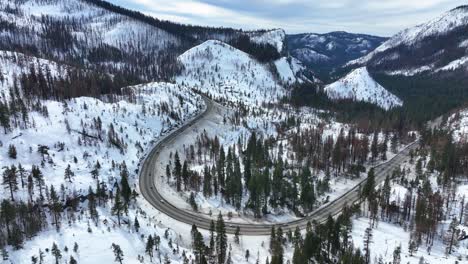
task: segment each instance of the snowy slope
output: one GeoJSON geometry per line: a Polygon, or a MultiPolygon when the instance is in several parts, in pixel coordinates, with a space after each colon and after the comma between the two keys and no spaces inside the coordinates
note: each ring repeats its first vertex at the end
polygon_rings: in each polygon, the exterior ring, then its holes
{"type": "MultiPolygon", "coordinates": [[[[59,191],[63,185],[63,194],[68,197],[73,194],[86,195],[89,187],[95,188],[97,180],[105,184],[111,189],[120,181],[120,170],[114,165],[125,162],[129,172],[129,180],[132,187],[138,185],[136,172],[140,160],[156,139],[194,115],[201,107],[201,99],[185,87],[166,83],[152,83],[126,88],[126,93],[132,94],[113,103],[87,97],[82,97],[62,102],[50,101],[41,101],[48,113],[47,117],[37,112],[29,113],[29,122],[35,126],[23,129],[17,128],[7,134],[0,133],[1,150],[0,159],[1,167],[21,164],[28,173],[33,165],[39,166],[44,176],[45,186],[52,186],[59,191]],[[122,151],[109,142],[108,136],[112,126],[123,147],[122,151]],[[11,144],[15,145],[18,152],[16,159],[8,157],[5,147],[11,144]],[[69,164],[75,175],[69,183],[64,177],[64,171],[69,164]],[[99,175],[96,180],[90,173],[97,161],[100,163],[99,175]],[[40,145],[49,147],[48,154],[41,157],[37,150],[40,145]]],[[[59,246],[67,264],[71,255],[81,263],[111,263],[114,259],[110,244],[115,243],[121,246],[124,252],[124,263],[142,263],[136,259],[145,254],[146,237],[151,234],[161,237],[161,258],[167,257],[174,263],[183,263],[181,254],[173,254],[170,239],[190,256],[190,246],[189,239],[183,241],[167,220],[162,225],[161,216],[153,217],[158,214],[147,206],[144,198],[138,198],[135,204],[130,207],[127,215],[123,216],[126,222],[132,223],[137,216],[142,227],[138,232],[130,225],[117,226],[116,217],[110,212],[111,202],[98,207],[100,219],[95,225],[90,219],[86,202],[79,204],[79,218],[69,222],[65,218],[59,231],[49,222],[44,230],[36,236],[26,241],[22,250],[13,250],[7,246],[12,263],[30,263],[31,256],[37,256],[40,248],[43,252],[55,242],[59,246]],[[79,244],[78,253],[71,250],[75,242],[79,244]],[[68,247],[70,251],[64,252],[63,247],[68,247]]],[[[28,189],[20,185],[15,195],[17,200],[28,201],[28,189]]],[[[1,187],[0,197],[5,198],[9,197],[9,191],[1,187]]],[[[53,263],[53,255],[45,254],[45,263],[53,263]]],[[[36,186],[33,191],[34,200],[40,195],[36,186]]]]}
{"type": "Polygon", "coordinates": [[[179,60],[184,67],[183,71],[176,79],[177,83],[184,84],[210,94],[216,98],[224,99],[230,101],[241,101],[253,103],[268,102],[274,102],[286,93],[285,89],[276,81],[273,75],[266,65],[259,63],[249,55],[222,42],[214,40],[209,40],[187,51],[180,56],[179,60]]]}
{"type": "Polygon", "coordinates": [[[275,66],[280,79],[284,84],[288,85],[296,83],[310,82],[310,80],[302,74],[307,71],[300,61],[292,57],[283,57],[273,62],[275,66]]]}
{"type": "Polygon", "coordinates": [[[70,67],[62,64],[58,64],[52,61],[47,60],[43,59],[37,58],[20,53],[16,52],[4,51],[0,51],[0,99],[5,99],[9,98],[9,91],[14,85],[14,80],[15,76],[19,77],[24,73],[28,73],[33,67],[37,72],[41,71],[43,73],[49,72],[51,77],[66,77],[67,71],[70,67]]]}
{"type": "Polygon", "coordinates": [[[465,48],[468,38],[466,31],[468,24],[468,6],[462,6],[451,10],[443,14],[438,17],[420,25],[401,31],[367,55],[348,63],[347,66],[370,65],[384,69],[388,63],[390,74],[397,74],[410,76],[430,71],[450,71],[466,65],[459,62],[468,54],[465,48]],[[445,59],[451,59],[448,63],[445,59]]]}
{"type": "Polygon", "coordinates": [[[369,73],[365,67],[353,70],[353,71],[343,78],[325,87],[325,91],[331,99],[348,99],[366,102],[374,104],[386,110],[403,105],[403,102],[397,97],[389,92],[375,81],[369,74],[369,73]]]}

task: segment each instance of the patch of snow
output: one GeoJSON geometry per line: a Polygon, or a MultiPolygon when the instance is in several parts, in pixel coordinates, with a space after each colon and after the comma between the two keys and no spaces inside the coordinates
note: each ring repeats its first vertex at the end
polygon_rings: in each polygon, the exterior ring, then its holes
{"type": "Polygon", "coordinates": [[[284,47],[284,43],[286,35],[285,31],[282,29],[273,29],[275,30],[271,30],[264,32],[260,33],[256,32],[250,34],[250,37],[252,41],[258,44],[270,44],[274,47],[276,48],[279,53],[282,53],[284,47]]]}

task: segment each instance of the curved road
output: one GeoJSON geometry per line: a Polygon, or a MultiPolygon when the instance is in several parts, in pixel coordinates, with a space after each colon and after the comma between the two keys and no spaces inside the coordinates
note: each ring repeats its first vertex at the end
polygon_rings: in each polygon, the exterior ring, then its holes
{"type": "MultiPolygon", "coordinates": [[[[140,190],[145,199],[154,207],[161,212],[176,220],[190,225],[194,224],[199,228],[209,230],[211,219],[200,215],[193,211],[182,209],[173,205],[162,196],[158,191],[155,184],[156,165],[162,149],[166,148],[185,132],[186,134],[192,126],[199,122],[208,120],[218,111],[219,106],[210,99],[203,97],[206,107],[204,111],[194,118],[179,128],[168,135],[156,144],[143,161],[140,171],[139,179],[139,184],[140,190]]],[[[297,227],[304,229],[309,221],[324,222],[329,215],[335,215],[339,214],[345,205],[359,202],[359,194],[360,186],[365,180],[364,178],[360,183],[339,197],[317,209],[305,217],[300,219],[285,223],[277,224],[261,224],[237,223],[226,221],[226,229],[227,233],[234,234],[236,227],[240,227],[240,233],[243,235],[257,236],[270,234],[272,226],[281,226],[284,231],[289,230],[293,230],[297,227]]],[[[375,174],[376,184],[383,182],[386,176],[391,174],[395,168],[402,164],[409,159],[409,151],[416,148],[418,145],[416,141],[401,151],[393,158],[386,162],[375,167],[375,174]]]]}

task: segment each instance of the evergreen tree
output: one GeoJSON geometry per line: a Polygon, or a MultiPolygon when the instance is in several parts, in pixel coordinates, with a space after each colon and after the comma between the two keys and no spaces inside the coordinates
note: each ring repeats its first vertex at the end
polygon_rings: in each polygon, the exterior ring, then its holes
{"type": "Polygon", "coordinates": [[[222,216],[220,212],[216,224],[216,242],[218,258],[218,263],[224,263],[226,259],[227,243],[227,237],[225,228],[225,224],[222,216]]]}
{"type": "Polygon", "coordinates": [[[10,197],[13,202],[14,200],[14,194],[18,189],[17,174],[17,170],[16,168],[13,164],[11,167],[7,167],[3,168],[5,169],[3,173],[3,182],[2,182],[6,189],[9,189],[10,193],[10,197]]]}
{"type": "Polygon", "coordinates": [[[72,181],[73,176],[74,178],[74,173],[71,169],[71,167],[69,163],[67,167],[65,170],[64,176],[65,180],[69,181],[70,184],[72,181]]]}
{"type": "Polygon", "coordinates": [[[54,242],[52,246],[51,252],[55,259],[56,264],[59,264],[59,261],[62,257],[61,251],[60,250],[55,242],[54,242]]]}
{"type": "Polygon", "coordinates": [[[112,243],[112,247],[111,245],[115,258],[115,262],[120,262],[118,263],[122,264],[124,255],[122,250],[120,246],[114,243],[112,243]]]}
{"type": "Polygon", "coordinates": [[[16,148],[12,143],[10,146],[9,144],[8,151],[8,156],[12,159],[16,159],[17,157],[17,152],[16,148]]]}
{"type": "Polygon", "coordinates": [[[50,188],[50,194],[49,207],[52,213],[53,213],[53,217],[54,223],[57,229],[59,229],[60,225],[59,218],[60,220],[61,213],[63,208],[58,195],[55,190],[54,186],[52,185],[50,188]]]}
{"type": "Polygon", "coordinates": [[[367,229],[366,227],[364,238],[364,244],[365,260],[366,264],[369,264],[370,262],[370,245],[372,242],[372,230],[369,226],[367,229]]]}
{"type": "Polygon", "coordinates": [[[127,167],[125,163],[124,162],[121,166],[121,174],[120,172],[121,180],[121,194],[124,200],[125,205],[127,206],[130,200],[132,191],[129,184],[128,179],[129,174],[128,171],[127,167]]]}
{"type": "Polygon", "coordinates": [[[152,260],[154,253],[154,246],[155,246],[153,238],[150,234],[147,239],[145,251],[149,256],[150,258],[150,262],[152,262],[152,260]]]}
{"type": "Polygon", "coordinates": [[[370,199],[373,197],[375,190],[375,177],[374,168],[371,168],[368,173],[368,175],[366,181],[362,190],[362,197],[370,199]]]}
{"type": "Polygon", "coordinates": [[[115,195],[114,204],[111,210],[113,215],[116,215],[118,219],[118,224],[120,227],[120,218],[125,209],[125,204],[121,201],[121,197],[120,190],[118,187],[115,195]]]}
{"type": "Polygon", "coordinates": [[[35,180],[36,184],[38,187],[40,194],[41,199],[43,196],[42,191],[45,183],[43,175],[38,166],[33,165],[31,171],[32,178],[35,180]]]}
{"type": "Polygon", "coordinates": [[[70,256],[69,264],[77,264],[77,263],[76,259],[72,256],[70,256]]]}
{"type": "Polygon", "coordinates": [[[183,189],[181,187],[182,181],[181,176],[182,178],[182,167],[180,159],[177,150],[174,157],[174,176],[176,179],[176,187],[178,192],[179,192],[183,189]]]}

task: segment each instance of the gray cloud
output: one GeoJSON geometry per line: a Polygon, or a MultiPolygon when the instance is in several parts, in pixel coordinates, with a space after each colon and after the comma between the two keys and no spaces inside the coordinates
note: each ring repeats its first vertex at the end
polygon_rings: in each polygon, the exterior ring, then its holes
{"type": "Polygon", "coordinates": [[[405,28],[422,23],[460,5],[465,4],[467,0],[362,0],[358,1],[353,0],[256,0],[109,0],[112,2],[130,8],[135,9],[162,19],[166,19],[178,22],[202,25],[235,27],[246,29],[269,28],[283,28],[289,33],[314,32],[321,33],[340,30],[386,36],[392,35],[405,28]]]}

